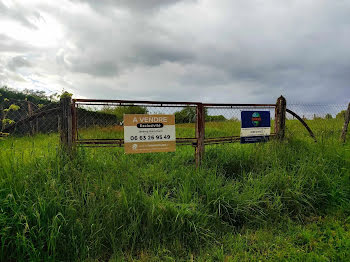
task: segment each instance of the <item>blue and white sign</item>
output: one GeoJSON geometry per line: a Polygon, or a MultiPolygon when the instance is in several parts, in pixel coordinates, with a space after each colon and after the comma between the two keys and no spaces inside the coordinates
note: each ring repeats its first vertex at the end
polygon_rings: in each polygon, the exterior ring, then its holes
{"type": "Polygon", "coordinates": [[[271,128],[270,113],[269,111],[241,111],[241,132],[240,139],[241,143],[250,143],[265,142],[269,140],[270,132],[271,128]]]}

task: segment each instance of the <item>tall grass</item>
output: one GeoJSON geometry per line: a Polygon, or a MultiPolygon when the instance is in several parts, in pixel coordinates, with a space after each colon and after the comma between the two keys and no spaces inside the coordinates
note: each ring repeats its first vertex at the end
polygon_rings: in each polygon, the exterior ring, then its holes
{"type": "Polygon", "coordinates": [[[89,258],[105,260],[131,254],[139,254],[145,250],[165,249],[185,257],[191,252],[198,253],[207,246],[220,244],[227,233],[238,232],[243,228],[258,229],[268,225],[290,221],[303,222],[311,217],[328,214],[330,209],[347,209],[347,203],[350,199],[350,180],[349,145],[341,146],[334,137],[316,143],[304,136],[295,136],[281,143],[274,142],[252,145],[228,144],[207,147],[203,166],[197,170],[194,166],[193,148],[188,146],[178,147],[176,153],[125,155],[121,148],[80,148],[72,161],[59,151],[57,141],[57,135],[39,135],[33,138],[8,139],[0,142],[0,236],[1,242],[0,261],[15,260],[74,261],[89,258]]]}

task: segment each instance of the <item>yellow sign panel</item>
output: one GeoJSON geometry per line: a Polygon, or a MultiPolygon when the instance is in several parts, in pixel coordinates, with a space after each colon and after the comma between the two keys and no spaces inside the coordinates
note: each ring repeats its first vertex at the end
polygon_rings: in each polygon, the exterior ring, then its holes
{"type": "Polygon", "coordinates": [[[157,115],[135,114],[126,114],[124,117],[124,143],[125,153],[129,154],[138,153],[167,152],[174,152],[176,149],[175,122],[175,115],[157,115]]]}

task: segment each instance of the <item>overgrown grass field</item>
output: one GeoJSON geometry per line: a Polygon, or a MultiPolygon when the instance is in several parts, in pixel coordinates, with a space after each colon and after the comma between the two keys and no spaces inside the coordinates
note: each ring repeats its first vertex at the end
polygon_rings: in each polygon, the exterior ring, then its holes
{"type": "MultiPolygon", "coordinates": [[[[300,124],[290,119],[287,124],[287,139],[282,142],[271,141],[264,144],[230,144],[207,146],[202,168],[196,169],[194,163],[194,149],[190,146],[177,147],[176,153],[125,155],[122,148],[79,148],[74,159],[70,159],[60,152],[57,134],[5,139],[0,142],[0,261],[7,261],[222,261],[346,261],[350,255],[350,144],[341,145],[338,140],[342,123],[338,120],[314,120],[309,122],[319,141],[315,144],[300,124]]],[[[239,135],[239,122],[208,123],[205,130],[208,136],[239,135]]],[[[121,136],[121,128],[96,128],[81,130],[83,138],[105,138],[121,136]]],[[[177,127],[177,136],[190,137],[194,135],[193,126],[184,124],[177,127]]]]}

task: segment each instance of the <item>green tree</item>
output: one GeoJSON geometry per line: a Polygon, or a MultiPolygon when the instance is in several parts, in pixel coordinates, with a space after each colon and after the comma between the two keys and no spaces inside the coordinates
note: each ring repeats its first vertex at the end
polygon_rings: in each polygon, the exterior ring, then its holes
{"type": "Polygon", "coordinates": [[[222,115],[206,115],[205,120],[208,122],[222,122],[228,120],[222,115]]]}
{"type": "MultiPolygon", "coordinates": [[[[194,107],[187,106],[180,111],[175,113],[175,119],[176,123],[194,123],[196,120],[196,108],[194,107]]],[[[217,122],[226,121],[227,119],[222,115],[209,115],[206,107],[204,110],[205,117],[205,121],[208,122],[217,122]]]]}
{"type": "Polygon", "coordinates": [[[124,106],[120,106],[114,107],[106,106],[100,111],[104,113],[116,115],[118,121],[123,121],[123,118],[124,114],[147,114],[148,112],[147,108],[145,107],[135,105],[131,104],[132,105],[124,106]]]}
{"type": "Polygon", "coordinates": [[[345,118],[346,110],[343,110],[336,115],[336,119],[340,119],[345,120],[345,118]]]}
{"type": "Polygon", "coordinates": [[[57,94],[50,95],[52,96],[47,96],[44,91],[38,91],[25,89],[24,91],[18,91],[14,89],[12,89],[6,86],[2,86],[1,88],[0,86],[0,93],[4,96],[2,97],[7,98],[11,100],[26,100],[31,102],[34,104],[41,104],[46,105],[52,102],[53,102],[57,101],[53,97],[57,94]]]}
{"type": "Polygon", "coordinates": [[[180,111],[175,113],[175,119],[176,123],[194,123],[196,119],[196,108],[194,107],[187,106],[180,111]]]}
{"type": "Polygon", "coordinates": [[[325,119],[332,119],[333,118],[331,114],[327,113],[325,116],[325,119]]]}

